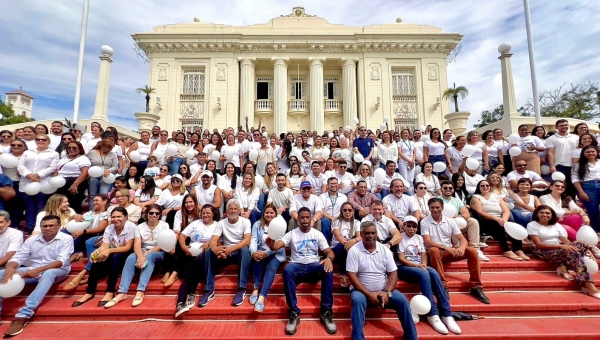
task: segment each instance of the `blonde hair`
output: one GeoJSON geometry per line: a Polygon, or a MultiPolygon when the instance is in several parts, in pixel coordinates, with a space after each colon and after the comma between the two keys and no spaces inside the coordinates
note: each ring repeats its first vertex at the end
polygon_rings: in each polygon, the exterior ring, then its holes
{"type": "MultiPolygon", "coordinates": [[[[179,194],[183,195],[186,194],[187,190],[186,185],[185,187],[185,183],[182,179],[181,181],[180,190],[179,189],[179,194]]],[[[168,189],[171,190],[173,189],[172,183],[170,183],[168,189]]]]}
{"type": "MultiPolygon", "coordinates": [[[[263,177],[264,181],[264,184],[270,189],[273,183],[273,181],[276,177],[277,173],[276,172],[273,176],[269,175],[267,171],[265,169],[265,176],[263,177]]],[[[269,166],[273,166],[275,169],[275,165],[272,163],[267,163],[266,166],[267,169],[269,166]]],[[[262,191],[262,188],[261,189],[262,191]]]]}
{"type": "Polygon", "coordinates": [[[128,201],[130,202],[132,201],[131,196],[131,194],[129,190],[130,189],[122,188],[117,191],[117,192],[121,193],[124,196],[128,197],[128,201]]]}
{"type": "Polygon", "coordinates": [[[63,226],[71,219],[70,208],[65,211],[61,211],[61,207],[66,196],[59,194],[53,194],[48,200],[43,210],[46,214],[46,216],[50,215],[54,215],[59,217],[61,221],[61,226],[63,226]]]}
{"type": "Polygon", "coordinates": [[[251,194],[255,188],[255,179],[253,175],[251,173],[247,172],[242,176],[242,187],[244,186],[243,183],[243,181],[247,174],[248,175],[249,175],[251,179],[251,184],[249,188],[248,189],[248,193],[251,194]]]}

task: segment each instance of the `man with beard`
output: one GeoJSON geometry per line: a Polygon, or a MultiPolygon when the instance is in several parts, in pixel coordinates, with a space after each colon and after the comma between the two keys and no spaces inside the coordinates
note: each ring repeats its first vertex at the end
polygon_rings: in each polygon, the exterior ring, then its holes
{"type": "Polygon", "coordinates": [[[286,184],[286,175],[279,173],[276,177],[276,181],[277,187],[270,190],[268,195],[267,204],[272,203],[277,209],[277,213],[283,217],[287,223],[290,219],[289,210],[293,196],[293,191],[285,186],[286,184]]]}
{"type": "Polygon", "coordinates": [[[392,192],[392,194],[386,196],[382,201],[387,211],[386,215],[392,220],[402,229],[403,219],[408,215],[412,215],[420,221],[422,217],[421,212],[416,201],[409,196],[403,194],[406,190],[403,181],[399,179],[393,179],[390,185],[392,192]]]}
{"type": "Polygon", "coordinates": [[[221,191],[213,182],[213,176],[212,172],[208,170],[204,170],[201,175],[201,185],[196,185],[190,192],[190,194],[196,196],[198,204],[201,208],[204,204],[209,204],[213,206],[218,209],[222,206],[222,196],[221,191]]]}

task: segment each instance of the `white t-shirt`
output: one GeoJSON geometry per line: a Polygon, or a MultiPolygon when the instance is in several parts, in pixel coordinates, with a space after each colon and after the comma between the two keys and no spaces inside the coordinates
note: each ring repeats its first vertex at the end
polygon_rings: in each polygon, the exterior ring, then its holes
{"type": "Polygon", "coordinates": [[[395,216],[402,220],[405,217],[413,213],[419,209],[417,202],[407,195],[403,195],[398,199],[394,194],[390,194],[385,197],[382,202],[387,211],[389,211],[395,216]]]}
{"type": "Polygon", "coordinates": [[[170,228],[166,222],[161,221],[160,220],[158,224],[152,231],[147,224],[148,223],[143,223],[137,226],[135,230],[135,238],[141,238],[141,245],[142,251],[146,251],[151,249],[157,246],[157,240],[158,236],[162,231],[170,228]]]}
{"type": "Polygon", "coordinates": [[[576,135],[568,133],[567,136],[562,136],[557,133],[546,139],[546,148],[554,148],[554,165],[561,165],[569,167],[573,165],[571,157],[572,151],[574,149],[578,146],[579,139],[576,135]]]}
{"type": "Polygon", "coordinates": [[[412,237],[407,237],[406,233],[402,233],[402,237],[401,241],[398,245],[398,253],[403,253],[406,260],[417,264],[421,264],[421,253],[426,252],[426,249],[424,245],[424,241],[421,235],[416,234],[412,237]]]}
{"type": "Polygon", "coordinates": [[[189,237],[191,243],[198,243],[203,244],[210,241],[213,235],[218,222],[214,222],[210,225],[207,226],[202,220],[198,220],[189,224],[181,233],[189,237]]]}
{"type": "MultiPolygon", "coordinates": [[[[38,213],[36,217],[36,224],[34,230],[34,232],[41,233],[41,224],[42,218],[46,216],[46,212],[44,211],[42,211],[38,213]]],[[[73,209],[69,207],[68,209],[69,213],[69,217],[71,217],[75,215],[76,213],[73,209]]],[[[60,228],[61,230],[65,228],[67,226],[65,225],[61,225],[60,228]]]]}
{"type": "Polygon", "coordinates": [[[57,136],[51,133],[48,135],[50,139],[50,144],[48,148],[54,150],[57,148],[60,143],[62,138],[62,134],[57,136]]]}
{"type": "Polygon", "coordinates": [[[268,196],[267,203],[273,203],[277,209],[286,206],[290,206],[293,196],[293,192],[290,188],[284,187],[284,190],[280,192],[277,188],[270,190],[268,196]]]}
{"type": "Polygon", "coordinates": [[[23,242],[23,233],[16,229],[8,227],[4,233],[0,235],[0,257],[3,257],[9,252],[15,251],[16,252],[23,242]]]}
{"type": "Polygon", "coordinates": [[[170,190],[166,190],[162,191],[156,203],[157,204],[161,206],[165,209],[172,208],[178,208],[182,206],[182,202],[185,195],[185,194],[178,193],[175,195],[172,194],[170,190]]]}
{"type": "MultiPolygon", "coordinates": [[[[138,189],[136,192],[135,197],[140,198],[140,203],[144,203],[154,198],[148,195],[150,194],[142,193],[142,189],[138,189]]],[[[155,188],[154,191],[154,196],[160,196],[162,192],[162,190],[158,188],[155,188]]]]}
{"type": "Polygon", "coordinates": [[[65,158],[59,160],[56,167],[59,175],[66,178],[69,177],[78,177],[81,173],[81,168],[86,167],[90,167],[91,165],[90,159],[84,155],[82,155],[72,160],[65,158]]]}
{"type": "Polygon", "coordinates": [[[160,168],[157,166],[153,166],[155,167],[147,167],[144,172],[143,175],[144,176],[148,176],[155,177],[159,175],[160,173],[160,168]]]}
{"type": "Polygon", "coordinates": [[[359,242],[357,245],[352,247],[348,252],[346,264],[346,268],[348,272],[356,273],[360,282],[364,285],[366,289],[372,292],[376,292],[384,289],[387,283],[387,273],[392,272],[397,270],[393,254],[387,247],[379,243],[376,243],[376,249],[371,253],[364,248],[363,242],[359,242]]]}
{"type": "MultiPolygon", "coordinates": [[[[181,209],[176,212],[174,219],[173,227],[173,231],[177,232],[181,232],[182,224],[182,211],[181,209]]],[[[188,226],[192,224],[191,223],[193,220],[194,219],[189,216],[188,217],[188,222],[189,222],[188,226]]]]}
{"type": "Polygon", "coordinates": [[[302,232],[299,227],[285,234],[281,239],[286,247],[290,247],[291,252],[290,263],[308,264],[320,262],[318,251],[329,248],[328,242],[320,231],[312,228],[306,233],[302,232]]]}
{"type": "Polygon", "coordinates": [[[535,136],[529,135],[525,137],[520,137],[520,141],[518,142],[516,146],[520,148],[523,152],[538,152],[536,151],[528,151],[527,148],[531,146],[540,147],[546,148],[545,147],[545,145],[543,141],[537,137],[535,136]]]}
{"type": "Polygon", "coordinates": [[[126,221],[124,228],[118,236],[114,224],[110,224],[105,230],[103,237],[103,243],[109,244],[110,248],[116,248],[124,246],[128,241],[133,240],[135,236],[136,224],[130,221],[126,221]]]}
{"type": "Polygon", "coordinates": [[[323,190],[323,185],[327,184],[328,179],[324,174],[320,174],[317,176],[314,175],[310,169],[306,177],[305,181],[309,181],[311,184],[315,192],[315,195],[319,196],[323,193],[322,188],[323,190]]]}
{"type": "MultiPolygon", "coordinates": [[[[339,230],[342,236],[346,241],[351,239],[355,237],[356,232],[360,231],[360,222],[354,218],[353,222],[352,232],[351,229],[350,222],[345,221],[337,219],[332,222],[332,230],[339,230]]],[[[332,237],[331,247],[335,247],[339,242],[336,237],[332,237]]]]}
{"type": "Polygon", "coordinates": [[[451,236],[461,234],[461,232],[454,220],[450,218],[443,216],[442,220],[439,224],[435,222],[432,216],[428,216],[428,217],[422,220],[420,225],[421,229],[421,236],[429,235],[432,241],[436,243],[441,244],[447,247],[452,247],[452,243],[451,236]]]}
{"type": "Polygon", "coordinates": [[[567,237],[567,234],[563,226],[557,223],[557,224],[547,226],[543,226],[537,222],[533,221],[527,224],[527,231],[529,235],[535,235],[539,237],[542,244],[551,245],[555,245],[560,244],[559,237],[567,237]]]}
{"type": "Polygon", "coordinates": [[[528,170],[525,171],[525,174],[521,174],[519,173],[515,170],[514,170],[507,174],[507,179],[509,182],[513,180],[517,181],[522,178],[527,178],[534,182],[539,180],[543,180],[541,176],[535,172],[528,170]]]}
{"type": "Polygon", "coordinates": [[[463,177],[465,181],[465,187],[468,193],[471,195],[475,192],[478,183],[486,178],[479,174],[476,174],[473,176],[468,175],[466,172],[463,172],[463,177]]]}
{"type": "Polygon", "coordinates": [[[337,218],[340,214],[340,210],[343,203],[347,202],[347,196],[341,193],[337,193],[337,197],[335,196],[330,196],[329,191],[320,195],[320,199],[322,200],[323,210],[324,212],[337,218]]]}
{"type": "MultiPolygon", "coordinates": [[[[362,219],[362,221],[371,221],[376,224],[377,232],[377,236],[379,240],[385,240],[390,236],[392,231],[397,229],[394,223],[391,219],[384,215],[383,214],[381,220],[377,221],[371,213],[362,219]]],[[[359,226],[358,231],[360,231],[360,224],[359,226]]]]}
{"type": "Polygon", "coordinates": [[[425,141],[423,145],[423,148],[428,148],[428,155],[430,156],[439,155],[443,155],[445,154],[446,144],[442,142],[433,142],[433,141],[429,139],[429,140],[425,141]]]}
{"type": "Polygon", "coordinates": [[[228,218],[218,222],[213,233],[213,236],[222,236],[224,245],[228,247],[230,246],[239,244],[244,238],[244,235],[251,234],[251,225],[249,220],[242,217],[238,217],[238,221],[234,224],[230,223],[228,218]]]}
{"type": "Polygon", "coordinates": [[[222,163],[226,164],[231,162],[232,164],[233,162],[234,167],[240,168],[240,157],[242,154],[241,149],[241,145],[239,144],[234,144],[233,146],[225,145],[222,146],[221,151],[221,155],[225,155],[227,150],[229,149],[233,150],[233,155],[231,159],[228,159],[222,163]]]}
{"type": "Polygon", "coordinates": [[[310,211],[313,218],[317,212],[321,212],[323,208],[322,201],[320,198],[315,195],[311,194],[307,200],[304,199],[301,194],[298,194],[292,197],[291,204],[289,212],[297,211],[303,207],[307,207],[310,211]]]}

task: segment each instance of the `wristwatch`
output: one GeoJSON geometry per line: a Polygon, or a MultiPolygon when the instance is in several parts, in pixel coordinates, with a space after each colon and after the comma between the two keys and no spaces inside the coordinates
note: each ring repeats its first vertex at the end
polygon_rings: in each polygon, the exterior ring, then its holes
{"type": "Polygon", "coordinates": [[[387,295],[389,299],[390,297],[390,300],[392,296],[392,292],[388,290],[384,289],[383,292],[385,292],[387,295]]]}
{"type": "Polygon", "coordinates": [[[393,243],[391,241],[389,241],[385,244],[389,245],[390,249],[393,245],[393,243]]]}

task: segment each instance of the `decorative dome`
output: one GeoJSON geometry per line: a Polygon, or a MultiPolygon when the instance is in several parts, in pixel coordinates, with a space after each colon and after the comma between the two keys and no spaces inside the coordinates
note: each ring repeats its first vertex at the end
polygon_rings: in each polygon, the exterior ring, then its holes
{"type": "Polygon", "coordinates": [[[112,47],[111,47],[107,45],[103,45],[100,50],[101,50],[102,55],[106,55],[111,56],[113,55],[113,51],[112,47]]]}
{"type": "Polygon", "coordinates": [[[501,53],[501,54],[510,52],[511,48],[511,45],[507,43],[502,43],[498,48],[498,52],[501,53]]]}

